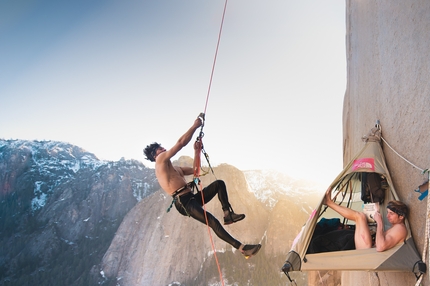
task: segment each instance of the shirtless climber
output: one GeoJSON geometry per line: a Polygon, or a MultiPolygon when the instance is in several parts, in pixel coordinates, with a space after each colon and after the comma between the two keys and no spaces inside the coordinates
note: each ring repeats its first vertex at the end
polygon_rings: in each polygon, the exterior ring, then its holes
{"type": "MultiPolygon", "coordinates": [[[[193,195],[191,184],[186,182],[185,176],[193,174],[193,168],[189,167],[172,166],[171,158],[190,142],[194,133],[202,124],[202,120],[198,117],[186,133],[182,135],[173,147],[167,150],[158,143],[155,142],[147,146],[144,150],[144,154],[148,160],[155,163],[155,173],[161,187],[167,193],[175,199],[175,206],[179,213],[185,216],[190,216],[202,223],[206,224],[201,193],[200,191],[193,195]]],[[[221,203],[224,214],[224,224],[228,225],[246,218],[244,214],[236,214],[231,207],[229,201],[225,183],[221,180],[216,180],[202,190],[204,197],[204,202],[207,203],[216,195],[221,203]]],[[[206,211],[209,226],[213,229],[217,236],[237,249],[246,257],[249,257],[256,254],[262,246],[260,244],[252,245],[248,244],[244,245],[229,234],[212,214],[206,211]]],[[[195,153],[198,157],[201,148],[202,141],[196,141],[194,145],[195,153]]]]}
{"type": "MultiPolygon", "coordinates": [[[[399,243],[405,240],[407,235],[407,230],[404,221],[408,213],[408,209],[406,205],[399,201],[390,201],[387,206],[387,220],[393,226],[384,232],[384,226],[381,214],[377,211],[373,217],[377,224],[376,232],[375,245],[377,251],[384,251],[392,248],[399,243]]],[[[331,192],[327,190],[325,198],[325,204],[347,219],[355,221],[356,225],[354,239],[356,249],[364,249],[372,247],[372,239],[369,228],[366,215],[364,213],[353,210],[337,204],[331,199],[331,192]]]]}

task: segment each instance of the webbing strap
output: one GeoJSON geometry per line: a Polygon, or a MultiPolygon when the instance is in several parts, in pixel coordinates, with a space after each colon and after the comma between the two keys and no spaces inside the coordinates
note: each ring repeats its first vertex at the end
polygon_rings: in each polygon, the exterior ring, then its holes
{"type": "Polygon", "coordinates": [[[169,213],[172,207],[175,203],[177,199],[178,198],[174,197],[171,203],[166,212],[168,213],[168,211],[169,213]]]}

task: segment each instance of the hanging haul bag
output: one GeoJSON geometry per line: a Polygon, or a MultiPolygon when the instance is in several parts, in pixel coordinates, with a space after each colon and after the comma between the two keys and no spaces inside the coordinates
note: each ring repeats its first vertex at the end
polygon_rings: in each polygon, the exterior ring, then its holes
{"type": "Polygon", "coordinates": [[[363,172],[361,178],[361,198],[364,203],[383,203],[385,196],[385,190],[384,186],[386,186],[385,179],[380,174],[372,172],[372,173],[363,172]]]}

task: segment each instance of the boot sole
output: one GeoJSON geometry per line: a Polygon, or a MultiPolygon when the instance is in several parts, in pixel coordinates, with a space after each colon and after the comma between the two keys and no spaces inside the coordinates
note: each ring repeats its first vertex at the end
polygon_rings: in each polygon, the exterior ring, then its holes
{"type": "Polygon", "coordinates": [[[238,222],[244,219],[245,217],[244,215],[243,217],[236,220],[229,221],[225,222],[227,221],[224,221],[224,225],[228,225],[232,224],[236,222],[238,222]]]}
{"type": "Polygon", "coordinates": [[[261,245],[258,245],[251,254],[247,255],[243,254],[246,260],[247,259],[248,259],[253,256],[257,254],[259,251],[261,247],[261,245]]]}

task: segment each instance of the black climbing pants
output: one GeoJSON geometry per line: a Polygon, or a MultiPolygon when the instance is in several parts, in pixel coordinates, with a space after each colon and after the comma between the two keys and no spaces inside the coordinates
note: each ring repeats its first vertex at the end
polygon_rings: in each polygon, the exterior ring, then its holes
{"type": "MultiPolygon", "coordinates": [[[[201,191],[198,191],[196,194],[188,193],[177,198],[175,206],[179,213],[185,216],[190,216],[204,224],[206,224],[205,214],[204,213],[202,196],[201,192],[203,192],[204,198],[204,203],[208,202],[218,194],[218,198],[221,203],[223,210],[230,210],[230,206],[225,183],[221,180],[216,180],[201,191]]],[[[240,247],[241,243],[230,235],[223,227],[216,217],[214,217],[211,213],[206,211],[209,227],[211,227],[217,236],[237,249],[240,247]]]]}

